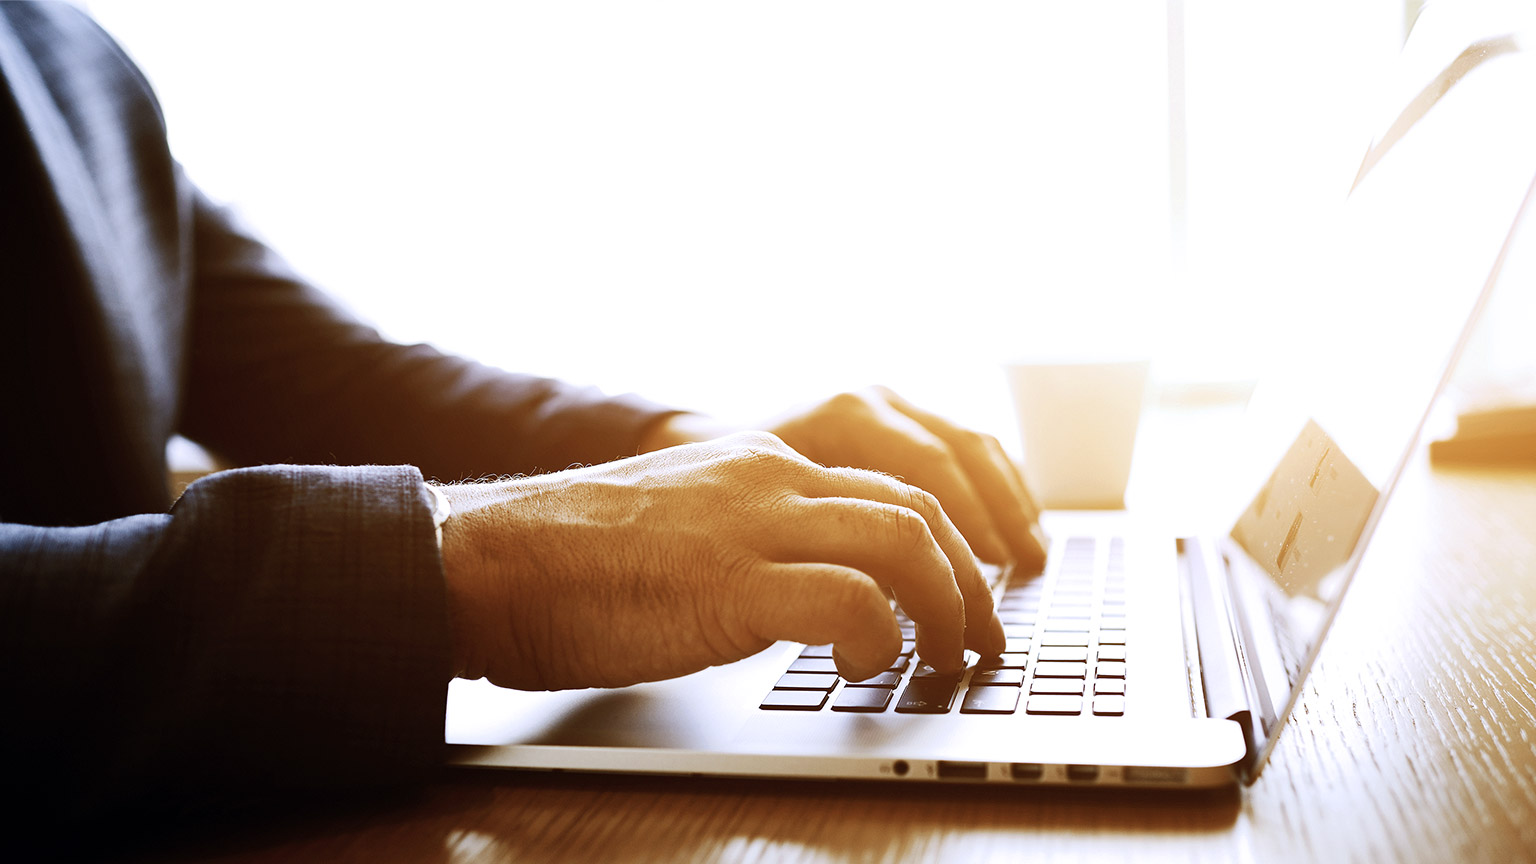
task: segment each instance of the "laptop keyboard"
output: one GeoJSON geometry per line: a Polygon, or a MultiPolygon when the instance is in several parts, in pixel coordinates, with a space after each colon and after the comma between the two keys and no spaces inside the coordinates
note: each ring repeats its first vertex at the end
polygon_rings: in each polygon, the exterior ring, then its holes
{"type": "Polygon", "coordinates": [[[1043,576],[1008,586],[996,604],[1008,640],[1005,654],[982,658],[968,651],[966,667],[957,675],[943,675],[915,657],[915,625],[897,608],[896,613],[904,640],[900,654],[886,671],[862,682],[850,682],[838,676],[829,645],[808,646],[798,655],[759,706],[765,710],[820,711],[867,713],[946,714],[1072,716],[1123,716],[1126,709],[1126,595],[1123,538],[1070,537],[1059,543],[1043,576]]]}

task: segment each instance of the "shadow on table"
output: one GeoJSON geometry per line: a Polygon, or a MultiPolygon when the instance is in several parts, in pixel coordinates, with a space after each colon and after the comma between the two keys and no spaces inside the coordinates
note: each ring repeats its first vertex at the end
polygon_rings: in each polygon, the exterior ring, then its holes
{"type": "Polygon", "coordinates": [[[248,861],[495,861],[715,859],[905,860],[941,856],[1004,856],[1033,851],[1070,856],[1083,851],[1142,853],[1161,843],[1187,852],[1192,841],[1228,846],[1242,805],[1241,790],[1170,791],[767,780],[460,771],[414,795],[244,820],[169,840],[153,850],[156,859],[248,861]]]}

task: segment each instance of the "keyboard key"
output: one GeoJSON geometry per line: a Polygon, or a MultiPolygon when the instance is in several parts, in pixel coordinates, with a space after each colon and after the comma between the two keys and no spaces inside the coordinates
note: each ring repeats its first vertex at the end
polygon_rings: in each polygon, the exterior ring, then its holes
{"type": "Polygon", "coordinates": [[[890,689],[899,685],[902,673],[886,671],[859,682],[850,681],[845,685],[850,688],[881,688],[890,689]]]}
{"type": "Polygon", "coordinates": [[[1101,645],[1097,653],[1099,661],[1125,661],[1126,657],[1124,644],[1119,645],[1101,645]]]}
{"type": "Polygon", "coordinates": [[[1042,646],[1070,646],[1087,648],[1089,641],[1088,633],[1057,633],[1044,633],[1039,640],[1042,646]]]}
{"type": "Polygon", "coordinates": [[[1061,679],[1037,679],[1031,682],[1030,693],[1035,694],[1049,694],[1082,696],[1084,692],[1084,684],[1083,680],[1061,679]]]}
{"type": "Polygon", "coordinates": [[[957,684],[962,673],[942,673],[927,663],[919,663],[913,674],[913,679],[951,679],[957,684]]]}
{"type": "Polygon", "coordinates": [[[849,687],[842,691],[832,706],[832,711],[868,713],[882,712],[887,708],[892,696],[892,690],[868,687],[849,687]]]}
{"type": "Polygon", "coordinates": [[[967,714],[1010,714],[1016,712],[1020,694],[1019,689],[1012,687],[988,687],[968,689],[959,712],[967,714]]]}
{"type": "Polygon", "coordinates": [[[1033,637],[1034,629],[1032,624],[1010,624],[1005,621],[1003,626],[1005,637],[1010,638],[1020,638],[1027,639],[1033,637]]]}
{"type": "Polygon", "coordinates": [[[788,671],[794,673],[836,673],[837,671],[834,661],[830,658],[809,658],[801,657],[790,664],[788,671]]]}
{"type": "Polygon", "coordinates": [[[774,710],[818,711],[828,698],[828,693],[821,691],[799,690],[772,690],[759,706],[763,709],[774,710]]]}
{"type": "Polygon", "coordinates": [[[1037,660],[1051,662],[1087,662],[1088,651],[1087,647],[1042,647],[1036,651],[1037,660]]]}
{"type": "Polygon", "coordinates": [[[1069,662],[1041,662],[1036,664],[1034,673],[1037,678],[1072,678],[1083,679],[1086,674],[1086,664],[1069,662]]]}
{"type": "Polygon", "coordinates": [[[829,643],[825,645],[814,645],[805,647],[800,653],[799,657],[806,658],[821,658],[830,659],[832,656],[832,647],[829,643]]]}
{"type": "Polygon", "coordinates": [[[1124,696],[1107,695],[1105,696],[1096,696],[1093,701],[1093,714],[1103,716],[1122,716],[1124,712],[1124,696]]]}
{"type": "Polygon", "coordinates": [[[1126,664],[1123,662],[1102,662],[1097,665],[1096,677],[1101,678],[1118,678],[1122,679],[1126,677],[1126,664]]]}
{"type": "Polygon", "coordinates": [[[1048,633],[1088,633],[1090,629],[1088,621],[1084,619],[1077,620],[1053,617],[1047,620],[1045,629],[1048,633]]]}
{"type": "Polygon", "coordinates": [[[1065,715],[1074,715],[1082,713],[1083,697],[1079,696],[1055,695],[1032,695],[1027,699],[1026,710],[1029,714],[1065,715]]]}
{"type": "Polygon", "coordinates": [[[1001,669],[1005,668],[1016,669],[1025,669],[1028,664],[1028,653],[1005,653],[1004,654],[991,657],[984,657],[979,660],[978,667],[984,669],[1001,669]]]}
{"type": "Polygon", "coordinates": [[[836,685],[838,678],[837,674],[824,673],[788,673],[781,676],[775,686],[775,690],[814,690],[831,691],[836,685]]]}
{"type": "Polygon", "coordinates": [[[974,672],[969,683],[972,687],[981,686],[1018,686],[1023,684],[1024,670],[1012,668],[1000,668],[998,669],[979,669],[974,672]]]}
{"type": "Polygon", "coordinates": [[[911,657],[915,651],[915,641],[907,639],[903,639],[900,655],[904,657],[911,657]]]}
{"type": "Polygon", "coordinates": [[[887,671],[898,673],[904,672],[908,667],[910,663],[910,655],[899,655],[889,666],[887,671]]]}
{"type": "Polygon", "coordinates": [[[1030,648],[1031,638],[1027,637],[1018,638],[1010,637],[1006,639],[1005,653],[1028,653],[1030,648]]]}
{"type": "Polygon", "coordinates": [[[1099,636],[1099,641],[1101,645],[1114,645],[1125,646],[1125,630],[1101,630],[1099,636]]]}
{"type": "Polygon", "coordinates": [[[1125,691],[1125,681],[1122,679],[1105,679],[1101,678],[1094,681],[1094,691],[1097,694],[1112,695],[1124,695],[1125,691]]]}
{"type": "Polygon", "coordinates": [[[1011,589],[998,600],[999,607],[1009,606],[1009,607],[1037,605],[1044,596],[1043,587],[1032,587],[1024,589],[1011,589]]]}
{"type": "Polygon", "coordinates": [[[895,710],[899,713],[942,714],[948,712],[952,706],[958,680],[952,678],[913,678],[902,693],[895,710]]]}
{"type": "Polygon", "coordinates": [[[1063,603],[1052,607],[1050,618],[1047,622],[1047,629],[1071,629],[1076,627],[1078,622],[1085,622],[1092,617],[1092,613],[1087,604],[1080,608],[1070,607],[1063,603]],[[1057,622],[1068,622],[1072,627],[1056,627],[1057,622]]]}
{"type": "Polygon", "coordinates": [[[1020,627],[1031,628],[1038,615],[1038,609],[1031,608],[1027,610],[1017,611],[999,611],[998,615],[1005,628],[1005,634],[1010,627],[1020,627]]]}

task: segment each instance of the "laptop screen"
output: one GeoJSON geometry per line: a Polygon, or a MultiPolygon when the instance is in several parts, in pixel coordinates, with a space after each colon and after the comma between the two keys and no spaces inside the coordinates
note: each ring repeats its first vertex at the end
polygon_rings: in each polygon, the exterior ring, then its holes
{"type": "Polygon", "coordinates": [[[1411,456],[1435,396],[1441,389],[1495,283],[1536,271],[1536,237],[1529,199],[1536,173],[1536,112],[1529,107],[1536,88],[1536,57],[1507,22],[1487,22],[1478,32],[1441,26],[1425,11],[1402,56],[1396,94],[1347,197],[1318,214],[1316,247],[1307,249],[1293,293],[1277,299],[1266,327],[1278,327],[1284,347],[1254,393],[1242,448],[1246,488],[1259,490],[1232,529],[1233,604],[1251,650],[1247,659],[1258,681],[1256,734],[1262,746],[1288,714],[1391,491],[1411,456]]]}

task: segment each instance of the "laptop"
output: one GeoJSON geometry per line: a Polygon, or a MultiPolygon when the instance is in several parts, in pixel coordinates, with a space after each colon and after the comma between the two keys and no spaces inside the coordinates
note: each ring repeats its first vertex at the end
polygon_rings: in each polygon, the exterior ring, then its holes
{"type": "Polygon", "coordinates": [[[454,764],[484,768],[799,778],[1173,788],[1221,786],[1255,779],[1287,721],[1377,524],[1500,274],[1535,262],[1536,126],[1527,115],[1536,62],[1509,32],[1452,32],[1426,25],[1439,10],[1430,9],[1404,51],[1405,82],[1338,210],[1319,213],[1318,242],[1294,258],[1297,286],[1264,325],[1283,335],[1275,373],[1263,379],[1233,440],[1227,475],[1248,485],[1246,504],[1210,533],[1170,533],[1141,511],[1045,512],[1041,523],[1052,539],[1043,574],[994,571],[994,593],[1008,636],[1008,651],[997,658],[970,656],[960,677],[941,677],[907,649],[887,672],[863,683],[838,678],[827,647],[781,643],[748,659],[680,678],[618,689],[528,693],[460,679],[449,687],[446,734],[454,764]]]}

